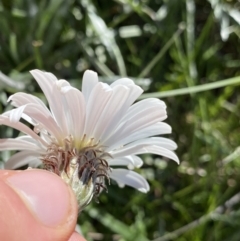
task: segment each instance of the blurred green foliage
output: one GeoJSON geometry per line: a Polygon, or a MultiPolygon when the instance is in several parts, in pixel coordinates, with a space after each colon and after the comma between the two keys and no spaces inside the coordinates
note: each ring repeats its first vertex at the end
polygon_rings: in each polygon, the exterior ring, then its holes
{"type": "MultiPolygon", "coordinates": [[[[86,238],[90,241],[98,240],[141,241],[150,240],[161,241],[165,240],[194,241],[239,241],[239,204],[230,205],[205,219],[187,227],[175,236],[164,236],[210,213],[239,192],[240,161],[239,154],[240,138],[239,111],[240,107],[239,86],[230,84],[222,88],[207,90],[203,92],[177,95],[178,89],[212,83],[218,84],[220,80],[240,76],[240,2],[236,0],[121,0],[110,1],[84,0],[72,0],[68,1],[58,0],[1,0],[0,7],[0,69],[5,75],[0,74],[0,91],[1,112],[10,108],[6,101],[9,95],[19,90],[29,92],[43,97],[39,88],[27,72],[32,69],[37,68],[52,72],[60,78],[68,79],[75,87],[80,87],[81,76],[86,69],[96,70],[104,81],[114,80],[120,76],[130,76],[150,93],[157,96],[160,91],[176,90],[171,96],[166,95],[164,99],[168,107],[168,122],[173,128],[172,138],[178,143],[177,153],[181,162],[180,166],[156,156],[144,155],[145,164],[140,171],[150,182],[151,190],[148,194],[142,194],[128,187],[120,189],[114,184],[109,187],[109,193],[100,195],[99,204],[93,202],[81,215],[79,223],[86,238]]],[[[1,137],[15,137],[18,133],[10,129],[0,128],[1,137]]],[[[2,160],[8,159],[8,154],[3,153],[2,160]]]]}

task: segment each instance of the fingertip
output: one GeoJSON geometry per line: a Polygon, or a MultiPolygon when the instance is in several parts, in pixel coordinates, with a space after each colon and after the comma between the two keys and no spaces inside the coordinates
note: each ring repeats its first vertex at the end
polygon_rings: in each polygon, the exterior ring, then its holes
{"type": "Polygon", "coordinates": [[[59,226],[63,223],[67,222],[68,223],[72,221],[68,219],[75,218],[71,209],[73,208],[72,206],[71,193],[68,187],[59,177],[52,173],[46,171],[40,170],[26,170],[28,171],[19,172],[6,178],[6,183],[10,185],[23,200],[26,204],[26,205],[40,223],[49,227],[55,227],[59,226]]]}
{"type": "Polygon", "coordinates": [[[76,232],[74,232],[68,241],[86,241],[86,239],[84,239],[81,235],[76,232]]]}
{"type": "MultiPolygon", "coordinates": [[[[76,199],[70,187],[62,181],[62,179],[56,175],[47,171],[36,169],[21,171],[14,172],[12,171],[0,171],[0,180],[2,180],[2,185],[5,185],[5,189],[12,189],[0,195],[6,195],[5,202],[8,200],[8,206],[12,211],[8,217],[3,217],[6,222],[10,222],[16,226],[16,230],[20,229],[25,241],[26,240],[30,240],[34,237],[35,233],[42,235],[38,240],[67,240],[74,230],[76,223],[78,213],[78,209],[76,199]],[[14,215],[15,212],[20,212],[19,215],[14,215]],[[12,200],[16,200],[13,203],[12,200]]],[[[0,203],[0,210],[4,207],[4,203],[0,203]]],[[[5,230],[6,232],[10,232],[12,230],[5,230]]],[[[14,235],[19,232],[15,232],[11,235],[14,235]]]]}

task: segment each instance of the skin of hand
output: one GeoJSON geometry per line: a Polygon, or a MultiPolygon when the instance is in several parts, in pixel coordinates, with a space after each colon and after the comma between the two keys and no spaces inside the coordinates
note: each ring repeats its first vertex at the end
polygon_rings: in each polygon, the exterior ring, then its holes
{"type": "Polygon", "coordinates": [[[19,171],[0,170],[0,240],[16,241],[20,240],[29,241],[35,240],[36,241],[87,241],[74,231],[76,224],[78,213],[77,201],[72,190],[61,178],[54,174],[47,171],[35,169],[19,171]]]}

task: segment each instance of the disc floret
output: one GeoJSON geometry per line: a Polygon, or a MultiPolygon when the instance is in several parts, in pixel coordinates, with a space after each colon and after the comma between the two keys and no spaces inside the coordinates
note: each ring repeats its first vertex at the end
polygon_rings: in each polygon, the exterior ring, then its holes
{"type": "Polygon", "coordinates": [[[70,185],[75,193],[80,209],[83,209],[93,198],[97,198],[103,189],[107,191],[107,187],[105,185],[105,179],[109,180],[109,174],[110,168],[108,164],[107,160],[111,158],[110,154],[104,151],[100,145],[96,144],[93,145],[93,139],[89,142],[88,142],[86,146],[82,145],[78,148],[74,147],[74,139],[70,136],[64,140],[64,148],[55,143],[51,144],[48,149],[47,154],[42,157],[43,165],[45,169],[55,173],[61,177],[66,183],[70,185]]]}

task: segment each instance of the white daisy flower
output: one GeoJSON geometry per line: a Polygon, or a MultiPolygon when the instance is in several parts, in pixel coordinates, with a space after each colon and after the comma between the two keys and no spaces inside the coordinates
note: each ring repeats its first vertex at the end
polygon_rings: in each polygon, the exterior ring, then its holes
{"type": "Polygon", "coordinates": [[[161,137],[151,137],[157,135],[171,133],[171,127],[162,121],[167,119],[166,106],[163,101],[153,98],[143,100],[133,104],[136,99],[142,94],[143,90],[128,78],[122,78],[109,85],[98,81],[98,75],[92,71],[86,71],[83,77],[82,92],[72,86],[65,80],[58,80],[53,74],[34,69],[31,73],[38,83],[47,98],[49,109],[40,99],[33,95],[20,92],[10,96],[9,101],[16,108],[0,115],[0,124],[12,127],[26,134],[15,138],[0,139],[0,150],[19,150],[5,164],[5,168],[14,169],[27,164],[33,167],[42,164],[44,168],[61,176],[73,189],[76,195],[81,210],[106,187],[105,180],[114,179],[120,186],[129,185],[142,192],[148,192],[149,186],[145,178],[130,169],[142,167],[143,161],[137,155],[145,153],[151,153],[170,158],[179,163],[178,157],[173,151],[177,147],[174,141],[161,137]],[[21,122],[21,118],[33,126],[33,130],[21,122]],[[126,166],[128,169],[113,168],[116,166],[126,166]]]}

